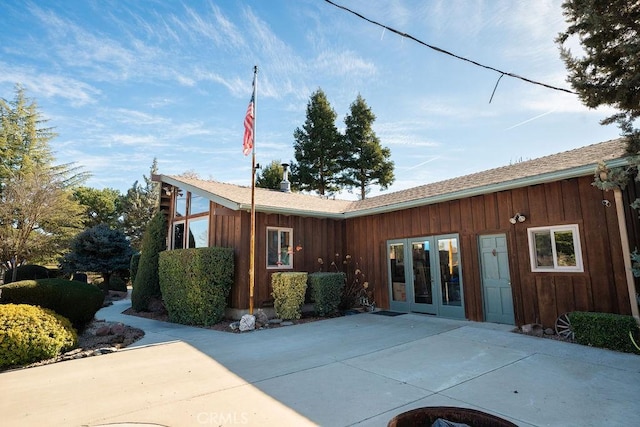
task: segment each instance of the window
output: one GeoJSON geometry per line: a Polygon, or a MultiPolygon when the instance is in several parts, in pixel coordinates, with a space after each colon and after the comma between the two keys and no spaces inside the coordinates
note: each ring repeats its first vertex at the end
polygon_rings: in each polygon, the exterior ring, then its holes
{"type": "Polygon", "coordinates": [[[583,269],[578,224],[560,226],[529,228],[528,233],[531,263],[532,272],[557,271],[565,271],[582,272],[583,269]]]}
{"type": "Polygon", "coordinates": [[[176,189],[177,192],[175,196],[174,217],[179,217],[187,215],[186,208],[186,192],[180,189],[176,189]]]}
{"type": "Polygon", "coordinates": [[[267,227],[267,268],[293,268],[293,230],[288,228],[275,228],[267,227]]]}
{"type": "Polygon", "coordinates": [[[202,217],[195,218],[193,219],[189,219],[188,224],[189,233],[188,240],[188,248],[197,248],[208,247],[208,225],[209,223],[207,215],[202,217]]]}
{"type": "Polygon", "coordinates": [[[201,196],[190,193],[190,200],[189,215],[193,215],[205,213],[209,213],[209,200],[201,196]]]}
{"type": "Polygon", "coordinates": [[[185,225],[184,221],[180,221],[182,222],[177,222],[173,224],[173,232],[172,249],[184,249],[184,237],[185,225]]]}

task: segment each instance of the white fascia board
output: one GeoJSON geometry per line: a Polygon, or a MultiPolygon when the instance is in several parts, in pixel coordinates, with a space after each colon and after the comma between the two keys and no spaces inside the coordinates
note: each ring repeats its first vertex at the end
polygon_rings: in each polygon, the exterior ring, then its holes
{"type": "MultiPolygon", "coordinates": [[[[596,164],[592,164],[570,169],[538,175],[525,178],[477,187],[414,200],[387,205],[380,207],[346,212],[344,218],[353,218],[390,212],[455,200],[486,194],[552,182],[596,174],[595,173],[596,164]]],[[[609,168],[612,168],[629,165],[628,159],[616,159],[606,163],[609,168]]]]}
{"type": "Polygon", "coordinates": [[[240,207],[241,205],[233,201],[202,189],[185,183],[174,179],[165,175],[161,175],[161,182],[163,182],[206,198],[222,206],[230,209],[236,211],[241,209],[240,207]]]}

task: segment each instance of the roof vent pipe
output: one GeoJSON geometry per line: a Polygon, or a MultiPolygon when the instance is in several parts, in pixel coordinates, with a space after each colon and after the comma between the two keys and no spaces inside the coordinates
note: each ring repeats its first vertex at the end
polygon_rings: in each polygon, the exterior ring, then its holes
{"type": "Polygon", "coordinates": [[[286,163],[282,163],[283,173],[283,179],[280,184],[280,191],[288,193],[291,192],[291,187],[290,183],[288,179],[288,172],[289,164],[286,163]]]}

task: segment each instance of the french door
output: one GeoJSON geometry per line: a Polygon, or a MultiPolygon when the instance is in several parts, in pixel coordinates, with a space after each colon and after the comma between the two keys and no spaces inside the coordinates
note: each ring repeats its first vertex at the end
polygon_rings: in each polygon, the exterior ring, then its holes
{"type": "Polygon", "coordinates": [[[407,312],[419,312],[454,318],[464,318],[464,304],[458,235],[441,235],[416,238],[389,240],[387,244],[388,274],[389,279],[390,305],[391,310],[407,312]]]}

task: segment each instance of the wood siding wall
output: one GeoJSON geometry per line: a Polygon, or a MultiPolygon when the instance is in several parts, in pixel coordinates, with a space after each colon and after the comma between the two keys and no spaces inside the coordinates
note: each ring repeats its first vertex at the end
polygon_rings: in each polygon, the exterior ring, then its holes
{"type": "Polygon", "coordinates": [[[604,193],[591,185],[592,177],[566,180],[383,214],[345,220],[345,251],[356,259],[374,287],[376,303],[381,307],[389,307],[386,250],[386,240],[454,233],[459,233],[465,304],[465,315],[469,320],[484,321],[478,245],[478,237],[483,234],[505,233],[509,243],[510,269],[516,325],[538,322],[547,327],[553,326],[558,315],[568,311],[581,310],[630,314],[630,308],[613,193],[604,193]],[[578,223],[580,235],[585,273],[533,273],[530,266],[527,228],[578,223]],[[509,220],[517,211],[528,217],[524,223],[510,224],[509,220]],[[612,204],[608,207],[603,204],[604,198],[612,204]]]}
{"type": "MultiPolygon", "coordinates": [[[[331,261],[337,253],[343,254],[343,221],[271,214],[256,213],[256,221],[255,272],[254,307],[258,308],[269,305],[272,301],[271,274],[277,271],[293,271],[314,272],[319,270],[318,258],[331,261]],[[293,269],[266,269],[266,243],[267,227],[280,227],[293,229],[293,244],[294,248],[293,269]]],[[[230,215],[233,211],[223,210],[214,204],[213,212],[226,212],[228,215],[212,215],[210,226],[210,246],[235,247],[235,283],[230,296],[230,307],[245,309],[249,308],[249,265],[251,217],[249,212],[236,212],[230,215]]],[[[329,264],[325,263],[325,272],[329,264]]]]}

